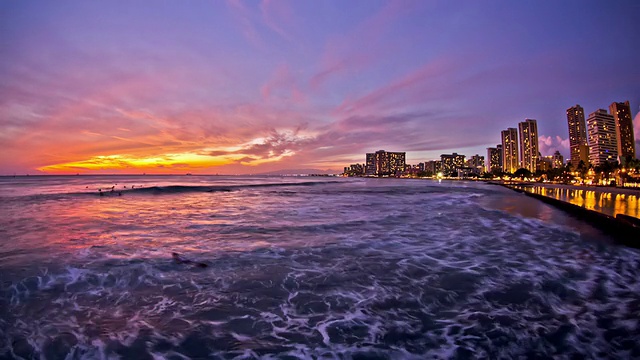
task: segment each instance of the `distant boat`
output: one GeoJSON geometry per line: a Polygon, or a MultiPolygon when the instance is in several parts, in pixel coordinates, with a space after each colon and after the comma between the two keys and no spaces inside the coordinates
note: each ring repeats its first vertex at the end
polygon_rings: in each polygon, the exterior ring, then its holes
{"type": "Polygon", "coordinates": [[[186,176],[190,176],[193,174],[190,173],[186,173],[186,176]]]}

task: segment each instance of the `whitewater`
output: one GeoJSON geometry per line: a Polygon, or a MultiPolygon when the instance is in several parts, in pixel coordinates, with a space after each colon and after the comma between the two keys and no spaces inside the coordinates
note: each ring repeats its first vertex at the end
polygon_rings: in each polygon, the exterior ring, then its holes
{"type": "Polygon", "coordinates": [[[640,358],[640,250],[617,245],[612,239],[589,224],[531,198],[498,186],[475,182],[396,179],[350,179],[324,177],[138,176],[34,176],[26,177],[0,177],[0,359],[380,359],[529,358],[640,358]]]}

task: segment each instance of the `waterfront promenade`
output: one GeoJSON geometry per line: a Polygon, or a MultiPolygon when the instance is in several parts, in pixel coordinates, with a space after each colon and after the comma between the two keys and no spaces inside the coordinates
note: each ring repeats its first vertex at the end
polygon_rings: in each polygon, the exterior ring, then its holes
{"type": "Polygon", "coordinates": [[[536,184],[529,186],[522,187],[525,191],[559,200],[591,210],[597,211],[610,216],[615,216],[619,214],[640,218],[640,191],[637,189],[633,189],[609,187],[596,187],[553,184],[536,184]]]}
{"type": "Polygon", "coordinates": [[[585,187],[569,185],[545,184],[500,184],[517,191],[526,194],[544,202],[558,207],[615,237],[620,244],[636,247],[640,247],[640,243],[636,241],[640,236],[640,192],[631,189],[598,187],[585,187]]]}

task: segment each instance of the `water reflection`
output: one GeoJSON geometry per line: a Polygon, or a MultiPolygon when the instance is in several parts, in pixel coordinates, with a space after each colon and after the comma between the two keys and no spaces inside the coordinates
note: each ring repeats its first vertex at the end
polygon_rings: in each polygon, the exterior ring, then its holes
{"type": "Polygon", "coordinates": [[[568,202],[572,204],[592,210],[598,211],[608,215],[614,216],[618,214],[622,214],[640,218],[640,210],[638,198],[640,194],[624,193],[619,189],[580,189],[569,187],[532,186],[525,188],[526,191],[568,202]]]}

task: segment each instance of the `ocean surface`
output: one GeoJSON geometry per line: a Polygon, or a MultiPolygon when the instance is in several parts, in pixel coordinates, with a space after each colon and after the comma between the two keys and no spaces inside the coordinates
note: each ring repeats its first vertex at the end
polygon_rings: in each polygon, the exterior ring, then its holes
{"type": "Polygon", "coordinates": [[[360,359],[539,358],[640,358],[640,250],[618,246],[606,234],[544,203],[501,187],[482,183],[395,179],[348,179],[323,177],[101,176],[39,177],[0,177],[0,359],[360,359]]]}

